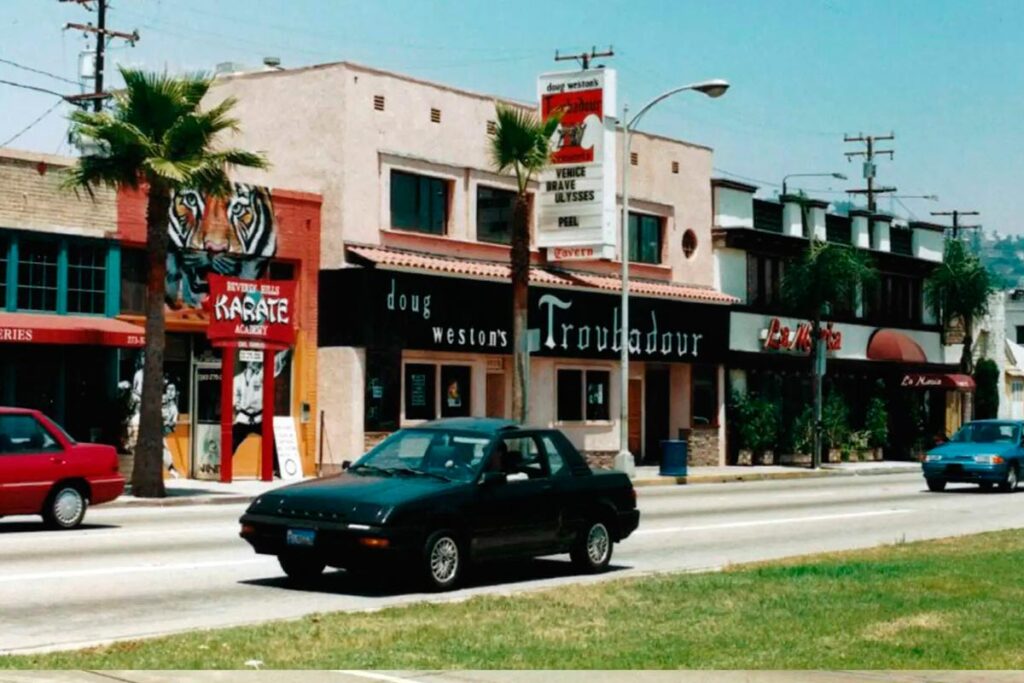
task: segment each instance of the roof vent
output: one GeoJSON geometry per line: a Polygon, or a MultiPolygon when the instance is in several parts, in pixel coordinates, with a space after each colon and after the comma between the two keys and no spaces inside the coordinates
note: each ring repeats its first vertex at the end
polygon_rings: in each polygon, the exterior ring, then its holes
{"type": "Polygon", "coordinates": [[[496,122],[492,120],[488,120],[486,124],[487,135],[496,135],[497,131],[497,126],[496,122]]]}
{"type": "Polygon", "coordinates": [[[373,98],[373,106],[376,111],[385,111],[385,96],[381,95],[375,95],[373,98]]]}
{"type": "Polygon", "coordinates": [[[431,122],[436,123],[441,123],[441,110],[436,108],[431,108],[430,113],[430,118],[431,122]]]}

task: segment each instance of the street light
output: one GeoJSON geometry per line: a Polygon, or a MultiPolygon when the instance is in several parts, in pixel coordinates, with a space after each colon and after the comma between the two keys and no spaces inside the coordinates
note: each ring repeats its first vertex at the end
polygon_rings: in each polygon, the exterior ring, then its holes
{"type": "Polygon", "coordinates": [[[799,173],[789,174],[783,177],[782,186],[782,194],[783,196],[787,195],[787,179],[793,177],[830,177],[838,179],[846,180],[847,176],[841,173],[834,172],[832,173],[799,173]]]}
{"type": "Polygon", "coordinates": [[[629,233],[628,169],[630,165],[631,135],[639,121],[647,111],[660,102],[676,94],[690,90],[699,92],[712,98],[717,98],[724,94],[730,86],[727,81],[720,79],[712,79],[668,90],[648,102],[630,119],[628,115],[629,109],[628,104],[623,105],[624,141],[624,152],[622,160],[622,218],[620,230],[621,286],[620,372],[620,449],[615,461],[616,470],[632,472],[635,462],[629,450],[628,435],[628,402],[629,326],[628,322],[629,233]]]}

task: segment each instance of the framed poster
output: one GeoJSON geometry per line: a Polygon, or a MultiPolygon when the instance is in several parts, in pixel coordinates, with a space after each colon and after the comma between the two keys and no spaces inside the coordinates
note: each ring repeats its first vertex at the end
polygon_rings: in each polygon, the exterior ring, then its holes
{"type": "Polygon", "coordinates": [[[435,400],[436,390],[436,366],[426,364],[408,364],[405,366],[404,381],[405,409],[405,418],[412,420],[433,420],[436,416],[435,400]]]}
{"type": "Polygon", "coordinates": [[[441,370],[441,417],[464,417],[471,415],[471,367],[460,365],[442,365],[441,370]]]}

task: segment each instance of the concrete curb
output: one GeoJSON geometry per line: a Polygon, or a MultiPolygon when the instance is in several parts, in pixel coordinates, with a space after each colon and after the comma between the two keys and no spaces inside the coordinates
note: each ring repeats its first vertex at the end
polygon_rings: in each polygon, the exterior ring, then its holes
{"type": "Polygon", "coordinates": [[[797,470],[790,472],[757,472],[730,474],[701,475],[674,477],[668,476],[655,478],[633,479],[634,487],[670,486],[691,484],[726,483],[749,481],[787,480],[841,476],[869,476],[912,473],[921,471],[918,467],[878,468],[859,470],[851,470],[835,468],[823,468],[817,471],[807,470],[797,470]]]}
{"type": "Polygon", "coordinates": [[[120,498],[102,505],[102,509],[121,508],[150,507],[174,507],[196,505],[219,505],[245,503],[251,502],[254,498],[262,494],[217,494],[219,495],[195,496],[170,496],[163,498],[120,498]]]}

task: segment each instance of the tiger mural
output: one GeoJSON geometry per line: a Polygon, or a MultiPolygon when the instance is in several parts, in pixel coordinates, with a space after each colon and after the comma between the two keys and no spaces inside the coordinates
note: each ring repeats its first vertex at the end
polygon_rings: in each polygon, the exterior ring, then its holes
{"type": "Polygon", "coordinates": [[[167,260],[166,301],[173,308],[199,308],[210,290],[206,277],[209,272],[248,279],[260,278],[277,249],[277,230],[270,190],[266,187],[236,183],[226,198],[205,197],[195,190],[186,189],[173,192],[169,208],[169,246],[167,260]]]}

